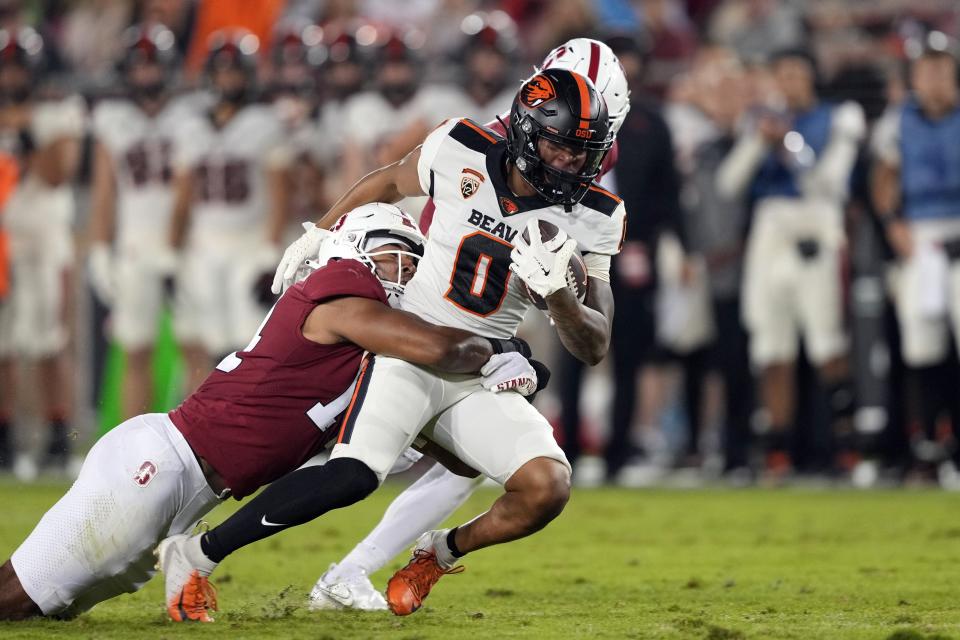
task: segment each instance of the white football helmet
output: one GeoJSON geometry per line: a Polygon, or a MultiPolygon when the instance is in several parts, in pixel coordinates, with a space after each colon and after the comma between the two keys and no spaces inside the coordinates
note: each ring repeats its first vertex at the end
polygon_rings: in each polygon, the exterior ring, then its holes
{"type": "Polygon", "coordinates": [[[422,256],[426,239],[420,231],[415,220],[407,213],[392,204],[382,203],[369,203],[356,208],[343,215],[330,229],[330,235],[323,240],[316,260],[306,263],[313,269],[321,267],[333,259],[355,259],[368,266],[381,282],[387,294],[388,301],[392,307],[398,307],[405,288],[399,266],[404,256],[408,256],[417,264],[422,256]],[[397,279],[381,278],[371,257],[374,253],[378,254],[393,253],[398,261],[397,279]],[[376,251],[380,247],[389,244],[401,244],[407,250],[376,251]]]}
{"type": "Polygon", "coordinates": [[[602,95],[607,105],[612,132],[615,137],[630,110],[629,91],[626,78],[619,59],[605,43],[590,38],[575,38],[553,49],[545,58],[542,64],[542,69],[556,68],[568,70],[589,78],[602,95]]]}

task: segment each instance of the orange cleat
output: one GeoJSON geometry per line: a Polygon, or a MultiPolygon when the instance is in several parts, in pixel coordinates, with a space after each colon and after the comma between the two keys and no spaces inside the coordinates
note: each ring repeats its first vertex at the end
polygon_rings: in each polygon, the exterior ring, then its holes
{"type": "Polygon", "coordinates": [[[402,616],[410,615],[420,608],[424,599],[428,596],[432,588],[443,575],[460,573],[465,570],[462,565],[447,569],[442,567],[437,560],[436,555],[433,551],[418,548],[413,551],[413,557],[407,565],[395,573],[388,582],[386,593],[389,608],[395,615],[402,616]]]}
{"type": "Polygon", "coordinates": [[[167,612],[171,619],[177,622],[214,622],[208,611],[217,611],[217,602],[216,591],[209,581],[209,576],[217,565],[202,554],[199,535],[192,536],[177,534],[163,540],[154,552],[158,560],[156,568],[163,572],[165,584],[165,602],[167,612]]]}
{"type": "Polygon", "coordinates": [[[199,576],[199,572],[194,570],[178,595],[168,603],[167,612],[172,620],[178,622],[214,622],[208,611],[218,611],[216,590],[206,577],[199,576]]]}

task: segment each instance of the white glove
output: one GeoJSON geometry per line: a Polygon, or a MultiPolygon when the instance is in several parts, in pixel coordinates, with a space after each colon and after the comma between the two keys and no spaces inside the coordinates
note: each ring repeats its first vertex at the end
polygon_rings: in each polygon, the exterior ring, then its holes
{"type": "Polygon", "coordinates": [[[116,292],[116,279],[113,270],[113,258],[111,249],[107,244],[99,243],[91,247],[88,258],[88,273],[90,282],[95,294],[100,301],[108,306],[113,302],[116,292]]]}
{"type": "Polygon", "coordinates": [[[481,370],[481,383],[484,388],[492,392],[515,391],[526,397],[536,392],[538,382],[536,372],[527,359],[522,354],[515,352],[492,355],[481,370]]]}
{"type": "Polygon", "coordinates": [[[163,244],[152,251],[149,260],[150,264],[157,274],[164,276],[171,276],[175,275],[180,267],[180,256],[178,251],[168,244],[163,244]]]}
{"type": "Polygon", "coordinates": [[[279,294],[295,283],[296,274],[305,261],[316,256],[324,239],[329,235],[328,231],[320,228],[309,221],[302,224],[306,232],[288,247],[284,252],[279,265],[276,270],[271,289],[274,294],[279,294]]]}
{"type": "Polygon", "coordinates": [[[527,231],[531,241],[527,244],[519,234],[514,241],[514,248],[511,253],[512,262],[510,268],[527,286],[537,294],[544,298],[567,286],[566,274],[569,262],[577,246],[576,241],[568,238],[562,230],[545,247],[540,235],[538,223],[536,219],[528,221],[527,231]]]}
{"type": "Polygon", "coordinates": [[[866,123],[862,108],[856,102],[845,102],[835,108],[832,118],[832,133],[854,142],[858,142],[866,135],[866,123]]]}

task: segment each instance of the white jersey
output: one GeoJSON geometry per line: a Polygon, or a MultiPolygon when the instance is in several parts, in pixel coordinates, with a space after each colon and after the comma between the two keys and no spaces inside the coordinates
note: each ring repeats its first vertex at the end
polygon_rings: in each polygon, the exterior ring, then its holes
{"type": "Polygon", "coordinates": [[[437,324],[459,328],[492,337],[508,337],[514,335],[530,304],[519,282],[509,270],[513,241],[531,219],[546,220],[556,225],[577,241],[580,252],[612,256],[619,252],[625,229],[625,209],[620,198],[596,186],[592,186],[582,200],[567,211],[563,206],[550,204],[538,196],[515,196],[506,184],[506,142],[470,120],[450,120],[434,130],[423,143],[418,168],[421,186],[433,199],[436,209],[425,254],[403,296],[403,308],[437,324]]]}
{"type": "Polygon", "coordinates": [[[377,91],[364,92],[350,99],[344,107],[344,121],[335,123],[335,127],[346,131],[349,142],[357,143],[368,149],[372,149],[419,122],[431,128],[448,118],[462,115],[460,102],[455,91],[443,85],[427,85],[418,90],[411,100],[396,108],[377,91]]]}
{"type": "Polygon", "coordinates": [[[193,114],[184,100],[171,101],[155,116],[148,115],[134,101],[127,99],[101,101],[93,111],[93,133],[97,141],[105,146],[113,163],[116,188],[117,246],[125,249],[135,250],[156,242],[156,238],[165,237],[168,231],[173,204],[172,175],[172,154],[176,133],[183,120],[193,114]]]}
{"type": "MultiPolygon", "coordinates": [[[[6,207],[4,224],[14,233],[22,230],[30,233],[51,225],[66,227],[72,224],[74,216],[74,201],[71,183],[52,187],[36,175],[28,173],[14,191],[6,207]]],[[[50,100],[37,103],[32,109],[30,125],[30,130],[37,148],[42,148],[60,139],[69,138],[79,139],[83,134],[86,123],[86,112],[83,99],[78,96],[72,96],[59,100],[50,100]]]]}
{"type": "Polygon", "coordinates": [[[432,88],[433,100],[437,106],[434,112],[442,117],[431,124],[431,127],[447,118],[456,117],[466,118],[475,122],[484,123],[492,121],[501,114],[508,114],[517,91],[516,87],[512,86],[502,91],[486,103],[480,103],[473,99],[466,91],[459,87],[451,85],[438,85],[432,88]]]}
{"type": "Polygon", "coordinates": [[[290,164],[291,156],[283,125],[271,105],[253,105],[241,109],[224,127],[217,129],[207,111],[189,118],[179,127],[174,149],[174,167],[176,171],[191,171],[194,177],[194,201],[190,234],[207,234],[214,236],[226,232],[247,233],[264,230],[268,215],[267,172],[273,169],[282,169],[290,164]]]}

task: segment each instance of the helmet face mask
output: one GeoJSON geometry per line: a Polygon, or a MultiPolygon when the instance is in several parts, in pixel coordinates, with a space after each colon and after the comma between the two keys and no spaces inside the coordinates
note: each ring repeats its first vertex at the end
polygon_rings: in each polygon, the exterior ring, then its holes
{"type": "Polygon", "coordinates": [[[128,29],[124,36],[127,51],[119,64],[118,70],[124,81],[132,97],[136,100],[155,101],[162,97],[172,80],[177,60],[174,35],[164,27],[135,26],[128,29]]]}
{"type": "Polygon", "coordinates": [[[133,97],[139,100],[155,100],[161,97],[166,90],[167,76],[162,66],[152,61],[144,61],[131,64],[126,73],[127,84],[133,97]]]}
{"type": "Polygon", "coordinates": [[[371,203],[357,208],[342,216],[331,229],[331,233],[323,242],[315,261],[308,261],[307,265],[311,271],[323,266],[333,259],[354,259],[366,265],[380,281],[386,291],[389,304],[394,307],[398,307],[408,281],[422,257],[426,240],[417,227],[415,221],[406,213],[393,205],[382,203],[371,203]]]}
{"type": "Polygon", "coordinates": [[[24,27],[16,30],[0,29],[0,100],[16,104],[27,102],[32,96],[34,86],[44,70],[45,61],[44,44],[41,36],[32,28],[24,27]]]}
{"type": "Polygon", "coordinates": [[[553,204],[575,205],[585,195],[593,180],[599,176],[603,159],[613,144],[613,136],[604,101],[588,79],[566,70],[548,69],[535,75],[524,83],[514,100],[507,126],[508,152],[521,176],[542,197],[553,204]],[[561,148],[574,157],[583,156],[583,162],[574,171],[560,165],[565,164],[544,156],[545,148],[561,148]]]}
{"type": "Polygon", "coordinates": [[[256,36],[248,32],[239,31],[235,32],[216,32],[211,35],[205,70],[206,79],[221,102],[241,105],[253,99],[256,89],[256,57],[259,46],[259,41],[256,36]]]}

